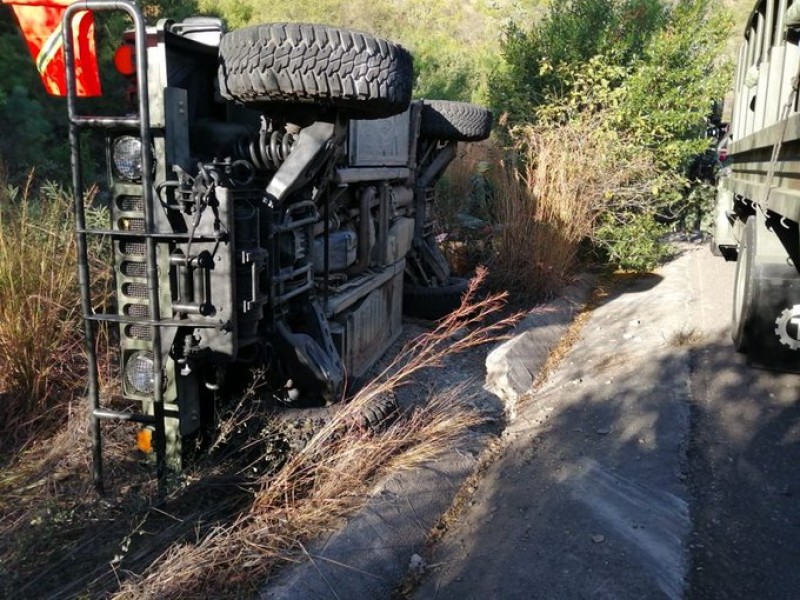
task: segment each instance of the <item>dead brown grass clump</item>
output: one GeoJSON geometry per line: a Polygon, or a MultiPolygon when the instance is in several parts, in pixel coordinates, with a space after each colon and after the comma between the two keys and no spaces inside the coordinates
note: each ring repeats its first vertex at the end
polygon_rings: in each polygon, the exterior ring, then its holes
{"type": "MultiPolygon", "coordinates": [[[[85,374],[79,292],[77,281],[77,258],[70,196],[55,184],[46,184],[34,193],[32,172],[24,188],[13,188],[0,176],[0,362],[3,366],[0,376],[0,450],[20,449],[40,430],[47,430],[64,421],[69,404],[83,390],[85,374]]],[[[109,284],[110,274],[107,265],[98,282],[99,290],[109,284]]]]}
{"type": "Polygon", "coordinates": [[[571,278],[580,260],[583,244],[595,240],[595,233],[603,215],[636,213],[647,206],[654,167],[652,155],[639,149],[609,126],[611,115],[600,111],[573,119],[543,119],[540,123],[511,129],[509,148],[501,149],[495,139],[472,145],[461,151],[448,172],[447,184],[436,202],[445,232],[456,232],[443,242],[445,251],[454,263],[482,260],[490,267],[492,288],[510,291],[516,300],[528,302],[550,297],[558,293],[571,278]],[[486,226],[477,232],[460,229],[456,215],[460,212],[485,220],[486,226]]]}
{"type": "Polygon", "coordinates": [[[0,377],[0,389],[3,393],[3,400],[0,404],[0,434],[7,449],[17,444],[38,424],[58,417],[52,413],[58,399],[65,389],[77,385],[81,377],[80,368],[72,357],[80,354],[80,320],[76,280],[74,237],[70,224],[72,220],[66,199],[60,194],[38,200],[31,199],[30,178],[27,187],[16,192],[22,197],[13,200],[6,182],[0,182],[0,256],[0,363],[4,365],[0,377]]]}
{"type": "Polygon", "coordinates": [[[605,115],[600,114],[579,120],[522,127],[511,131],[514,142],[512,158],[497,166],[493,173],[497,188],[496,198],[501,226],[497,234],[496,249],[491,265],[494,276],[510,289],[526,291],[531,296],[549,296],[559,291],[576,266],[582,242],[592,239],[600,217],[607,212],[631,207],[646,191],[643,186],[652,165],[647,155],[635,152],[604,125],[605,115]]]}
{"type": "Polygon", "coordinates": [[[196,543],[176,545],[163,555],[143,574],[124,585],[117,598],[159,597],[164,598],[235,596],[254,591],[279,564],[295,560],[306,552],[306,544],[366,500],[369,489],[381,475],[391,470],[409,468],[434,458],[457,443],[464,430],[479,423],[479,417],[463,404],[463,390],[458,389],[435,395],[428,402],[392,424],[378,435],[361,427],[358,415],[373,398],[401,386],[422,369],[439,366],[446,356],[484,343],[501,335],[515,318],[496,319],[503,302],[502,295],[476,301],[475,290],[485,276],[483,270],[472,283],[461,309],[440,322],[434,330],[412,341],[375,381],[364,388],[294,456],[278,471],[262,478],[251,508],[230,525],[217,527],[196,543]],[[478,325],[491,317],[494,323],[478,325]]]}

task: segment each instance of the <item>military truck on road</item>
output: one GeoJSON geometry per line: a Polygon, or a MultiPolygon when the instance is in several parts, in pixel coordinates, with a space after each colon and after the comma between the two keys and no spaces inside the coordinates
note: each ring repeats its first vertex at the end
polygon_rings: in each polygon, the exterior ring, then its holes
{"type": "Polygon", "coordinates": [[[717,218],[713,243],[727,260],[737,260],[732,325],[732,336],[736,350],[746,353],[751,364],[782,370],[800,371],[800,192],[800,113],[798,109],[798,78],[800,74],[800,4],[795,0],[759,0],[750,15],[739,52],[734,83],[734,96],[727,150],[732,163],[720,180],[717,199],[717,218]]]}

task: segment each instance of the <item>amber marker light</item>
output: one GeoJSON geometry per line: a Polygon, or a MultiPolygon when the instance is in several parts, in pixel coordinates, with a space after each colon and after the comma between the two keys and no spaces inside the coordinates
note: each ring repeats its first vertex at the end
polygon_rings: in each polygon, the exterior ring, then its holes
{"type": "Polygon", "coordinates": [[[138,431],[137,434],[137,447],[141,452],[146,453],[153,453],[152,438],[152,431],[146,428],[138,431]]]}

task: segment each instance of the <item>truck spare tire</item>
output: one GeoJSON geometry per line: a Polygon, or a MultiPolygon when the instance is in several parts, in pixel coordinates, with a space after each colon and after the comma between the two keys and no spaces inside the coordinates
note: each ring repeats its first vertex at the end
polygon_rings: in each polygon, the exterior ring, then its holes
{"type": "Polygon", "coordinates": [[[492,113],[484,107],[468,103],[443,100],[425,100],[422,107],[420,130],[421,136],[442,140],[470,142],[481,141],[487,139],[491,133],[492,123],[492,113]]]}
{"type": "Polygon", "coordinates": [[[221,95],[226,99],[268,107],[302,104],[348,109],[347,116],[362,118],[382,118],[403,112],[410,104],[413,74],[411,55],[400,45],[360,32],[314,24],[264,24],[232,31],[223,36],[220,43],[218,77],[221,95]]]}

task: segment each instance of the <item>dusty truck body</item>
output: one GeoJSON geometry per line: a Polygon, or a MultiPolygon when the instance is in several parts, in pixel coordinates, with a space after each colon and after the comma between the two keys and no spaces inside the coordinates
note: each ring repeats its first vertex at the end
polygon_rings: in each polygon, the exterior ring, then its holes
{"type": "Polygon", "coordinates": [[[140,423],[140,444],[155,454],[160,471],[180,464],[182,441],[213,421],[216,398],[231,377],[255,367],[265,370],[276,403],[290,407],[338,402],[400,333],[403,301],[446,306],[458,301],[464,282],[454,278],[435,244],[431,209],[433,186],[454,156],[456,143],[487,138],[492,115],[479,106],[441,101],[411,101],[411,58],[401,47],[366,34],[316,25],[261,25],[227,33],[220,20],[201,17],[147,27],[134,4],[122,1],[88,0],[69,7],[63,19],[81,281],[89,361],[89,395],[94,428],[95,480],[102,484],[101,420],[122,419],[140,423]],[[70,17],[81,10],[124,10],[135,24],[116,57],[133,88],[131,109],[123,115],[98,117],[82,114],[75,92],[75,57],[70,42],[70,17]],[[95,229],[87,226],[82,197],[86,189],[80,140],[83,130],[100,131],[106,140],[111,225],[95,229]],[[99,389],[94,339],[104,322],[118,332],[120,393],[140,406],[138,412],[112,410],[99,389]],[[97,237],[111,242],[116,290],[111,311],[94,299],[88,249],[97,237]]]}
{"type": "Polygon", "coordinates": [[[735,75],[728,155],[732,163],[720,179],[717,200],[717,220],[714,241],[722,255],[737,262],[732,325],[732,336],[736,349],[746,353],[751,364],[796,372],[800,367],[800,234],[800,118],[797,89],[800,72],[800,18],[800,3],[790,0],[760,0],[755,6],[746,26],[735,75]]]}

